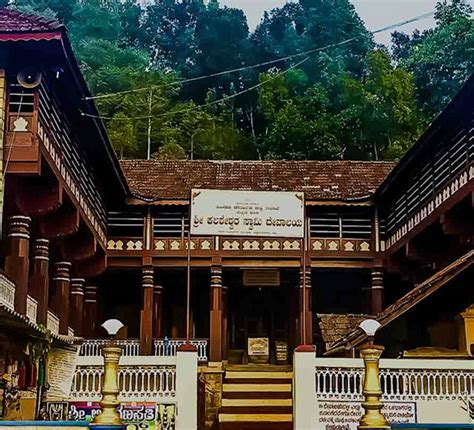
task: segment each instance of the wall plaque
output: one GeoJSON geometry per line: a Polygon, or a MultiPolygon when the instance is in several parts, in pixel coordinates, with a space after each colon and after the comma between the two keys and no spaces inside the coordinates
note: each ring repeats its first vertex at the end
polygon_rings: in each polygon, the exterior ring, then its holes
{"type": "Polygon", "coordinates": [[[245,236],[303,238],[304,234],[304,194],[299,192],[232,191],[224,190],[193,189],[191,193],[191,234],[195,235],[224,236],[245,236]]]}
{"type": "Polygon", "coordinates": [[[265,286],[280,286],[280,270],[245,270],[243,273],[243,282],[244,286],[254,286],[258,287],[265,286]]]}

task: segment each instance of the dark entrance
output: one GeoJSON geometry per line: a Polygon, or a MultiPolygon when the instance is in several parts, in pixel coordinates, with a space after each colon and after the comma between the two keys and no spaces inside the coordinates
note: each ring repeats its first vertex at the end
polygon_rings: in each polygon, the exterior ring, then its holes
{"type": "Polygon", "coordinates": [[[289,355],[288,347],[290,326],[290,311],[292,299],[291,288],[283,283],[278,286],[244,286],[242,281],[234,284],[229,289],[229,312],[228,316],[229,338],[229,345],[228,358],[229,362],[242,363],[252,362],[255,358],[260,362],[266,362],[272,364],[287,364],[289,355]],[[269,353],[268,357],[255,357],[249,356],[248,339],[268,339],[269,353]]]}

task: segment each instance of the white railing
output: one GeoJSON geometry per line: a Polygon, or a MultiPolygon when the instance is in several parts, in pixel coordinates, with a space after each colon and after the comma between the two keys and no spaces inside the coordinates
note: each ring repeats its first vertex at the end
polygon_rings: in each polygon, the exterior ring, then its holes
{"type": "MultiPolygon", "coordinates": [[[[79,355],[86,357],[96,357],[102,355],[101,350],[103,346],[110,341],[106,339],[92,339],[84,341],[81,346],[79,355]]],[[[126,340],[116,340],[116,344],[122,348],[122,356],[140,356],[140,344],[138,339],[128,339],[126,340]]]]}
{"type": "MultiPolygon", "coordinates": [[[[470,422],[469,411],[474,391],[474,368],[472,360],[445,360],[381,359],[380,364],[380,379],[383,395],[384,413],[390,423],[444,424],[449,423],[463,424],[470,422]]],[[[362,390],[364,378],[363,360],[359,359],[341,358],[317,358],[315,354],[310,352],[296,352],[294,364],[294,400],[295,428],[322,430],[328,425],[336,423],[356,427],[362,415],[362,390]]]]}
{"type": "MultiPolygon", "coordinates": [[[[119,385],[120,391],[119,400],[123,402],[144,401],[157,401],[163,399],[173,400],[176,394],[176,358],[161,360],[156,357],[122,357],[119,366],[119,385]]],[[[72,385],[71,399],[83,401],[96,401],[100,399],[100,393],[103,375],[103,362],[101,357],[80,357],[72,385]],[[92,361],[93,365],[83,365],[87,361],[92,361]]]]}
{"type": "Polygon", "coordinates": [[[37,319],[37,310],[38,304],[37,300],[32,297],[28,295],[27,298],[27,305],[26,314],[29,320],[32,322],[36,323],[37,319]]]}
{"type": "MultiPolygon", "coordinates": [[[[187,342],[183,339],[171,339],[166,341],[163,339],[154,339],[154,355],[160,357],[171,357],[176,356],[179,347],[187,342]]],[[[101,349],[108,341],[105,339],[90,339],[92,340],[87,340],[81,345],[80,356],[87,357],[92,357],[101,356],[101,349]]],[[[116,340],[117,344],[122,348],[122,356],[140,356],[140,344],[138,339],[129,339],[127,340],[116,340]]],[[[207,361],[207,356],[208,339],[192,339],[190,343],[197,348],[199,361],[207,361]]]]}
{"type": "Polygon", "coordinates": [[[0,274],[0,302],[10,310],[14,310],[15,292],[15,284],[8,279],[2,274],[0,274]]]}
{"type": "MultiPolygon", "coordinates": [[[[380,379],[384,400],[399,401],[431,399],[432,400],[452,400],[456,398],[465,399],[466,395],[474,392],[474,367],[472,361],[432,360],[395,360],[387,359],[380,362],[380,379]]],[[[363,360],[339,359],[316,359],[315,375],[316,379],[315,393],[317,397],[330,398],[340,400],[362,400],[363,370],[363,360]]]]}
{"type": "Polygon", "coordinates": [[[51,331],[54,334],[59,334],[59,324],[60,326],[59,318],[54,314],[50,311],[48,311],[47,316],[47,329],[51,331]]]}
{"type": "MultiPolygon", "coordinates": [[[[180,346],[186,343],[186,340],[182,339],[171,339],[167,340],[161,339],[154,339],[154,355],[163,357],[168,356],[175,356],[180,346]]],[[[190,343],[197,348],[198,356],[198,360],[202,362],[204,361],[208,361],[207,349],[208,347],[208,339],[191,339],[190,343]]]]}

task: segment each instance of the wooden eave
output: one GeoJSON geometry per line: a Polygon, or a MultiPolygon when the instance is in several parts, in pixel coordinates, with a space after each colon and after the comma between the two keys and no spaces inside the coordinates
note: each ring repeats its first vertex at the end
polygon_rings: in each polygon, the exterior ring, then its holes
{"type": "Polygon", "coordinates": [[[375,194],[376,199],[390,190],[398,180],[416,160],[418,156],[429,149],[428,146],[431,141],[437,137],[438,133],[442,132],[443,127],[453,121],[458,121],[460,115],[469,115],[472,109],[463,109],[463,104],[470,103],[474,94],[474,72],[453,99],[447,105],[433,121],[425,131],[408,151],[404,155],[385,179],[379,187],[375,194]]]}
{"type": "MultiPolygon", "coordinates": [[[[474,262],[474,248],[467,253],[455,261],[445,268],[439,271],[423,282],[419,284],[408,293],[383,311],[375,319],[384,327],[411,309],[471,266],[474,262]]],[[[357,328],[338,341],[334,343],[324,355],[332,355],[342,350],[346,351],[359,345],[367,339],[367,335],[357,328]]]]}
{"type": "MultiPolygon", "coordinates": [[[[371,207],[375,206],[375,202],[369,198],[351,201],[343,200],[306,200],[306,206],[332,206],[371,207]]],[[[127,197],[127,205],[148,206],[189,206],[189,200],[185,199],[161,199],[149,201],[136,196],[127,197]]]]}

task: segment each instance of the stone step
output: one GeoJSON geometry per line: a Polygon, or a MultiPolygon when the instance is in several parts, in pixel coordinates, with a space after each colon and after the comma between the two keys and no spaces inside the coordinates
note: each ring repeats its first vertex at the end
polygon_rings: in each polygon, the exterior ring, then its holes
{"type": "Polygon", "coordinates": [[[271,423],[280,422],[292,422],[293,418],[292,414],[230,414],[224,413],[219,415],[219,422],[249,422],[253,423],[264,422],[273,422],[271,423]]]}
{"type": "Polygon", "coordinates": [[[246,380],[253,379],[264,380],[268,379],[273,380],[277,380],[281,379],[290,380],[293,378],[293,372],[276,372],[270,371],[266,372],[254,371],[227,371],[225,374],[225,380],[235,379],[239,379],[246,380]]]}
{"type": "Polygon", "coordinates": [[[223,384],[223,392],[248,392],[252,393],[265,392],[292,392],[292,384],[256,384],[246,383],[244,384],[223,384]]]}
{"type": "Polygon", "coordinates": [[[222,407],[243,407],[266,406],[272,407],[277,406],[292,406],[292,399],[251,399],[247,398],[243,399],[233,399],[224,398],[222,401],[222,407]]]}

